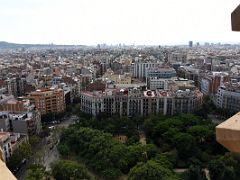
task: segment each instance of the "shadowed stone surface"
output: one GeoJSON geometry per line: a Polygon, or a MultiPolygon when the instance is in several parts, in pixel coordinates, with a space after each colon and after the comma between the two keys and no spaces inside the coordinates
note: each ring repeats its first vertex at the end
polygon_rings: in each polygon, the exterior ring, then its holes
{"type": "Polygon", "coordinates": [[[235,31],[240,31],[240,5],[232,12],[231,16],[232,24],[232,30],[235,31]]]}

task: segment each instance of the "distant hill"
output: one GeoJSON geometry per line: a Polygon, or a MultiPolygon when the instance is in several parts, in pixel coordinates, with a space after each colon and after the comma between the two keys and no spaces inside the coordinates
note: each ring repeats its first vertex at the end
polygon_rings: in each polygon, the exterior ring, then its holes
{"type": "Polygon", "coordinates": [[[4,41],[0,41],[0,49],[11,49],[26,48],[67,48],[82,47],[87,47],[83,45],[63,45],[47,44],[19,44],[6,42],[4,41]]]}

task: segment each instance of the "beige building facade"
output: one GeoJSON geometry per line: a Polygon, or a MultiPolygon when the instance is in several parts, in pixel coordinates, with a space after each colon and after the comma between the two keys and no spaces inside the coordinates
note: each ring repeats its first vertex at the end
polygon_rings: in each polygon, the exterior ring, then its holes
{"type": "Polygon", "coordinates": [[[56,88],[49,88],[47,89],[39,89],[34,92],[30,93],[28,97],[30,100],[40,112],[41,114],[42,115],[50,113],[59,113],[64,112],[65,108],[65,103],[64,92],[62,89],[56,88]]]}

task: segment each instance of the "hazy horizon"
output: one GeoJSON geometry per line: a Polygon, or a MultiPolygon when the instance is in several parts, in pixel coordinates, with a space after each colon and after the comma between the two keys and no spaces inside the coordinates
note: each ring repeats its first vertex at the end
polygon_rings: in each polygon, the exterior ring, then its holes
{"type": "MultiPolygon", "coordinates": [[[[157,44],[132,44],[120,43],[110,44],[102,42],[103,43],[93,44],[68,44],[50,43],[33,43],[23,42],[19,43],[15,42],[3,41],[0,40],[0,42],[10,43],[11,44],[28,45],[51,45],[68,46],[95,46],[100,45],[115,46],[119,46],[121,44],[123,46],[160,46],[189,46],[189,41],[185,40],[187,41],[180,43],[157,44]]],[[[200,42],[198,41],[194,42],[193,40],[193,45],[197,45],[195,44],[198,43],[201,45],[205,45],[205,43],[213,44],[217,45],[219,43],[222,45],[227,44],[236,45],[240,45],[240,42],[219,42],[206,41],[200,42]]]]}
{"type": "Polygon", "coordinates": [[[0,20],[1,24],[0,37],[0,41],[25,44],[40,44],[79,45],[93,45],[105,43],[109,45],[123,44],[130,45],[187,45],[189,41],[204,43],[204,42],[221,43],[239,43],[240,34],[231,31],[231,12],[239,5],[239,1],[235,0],[211,0],[210,2],[206,0],[181,0],[183,1],[172,0],[161,2],[154,0],[103,0],[99,1],[95,0],[53,0],[49,1],[45,0],[0,0],[0,20]]]}

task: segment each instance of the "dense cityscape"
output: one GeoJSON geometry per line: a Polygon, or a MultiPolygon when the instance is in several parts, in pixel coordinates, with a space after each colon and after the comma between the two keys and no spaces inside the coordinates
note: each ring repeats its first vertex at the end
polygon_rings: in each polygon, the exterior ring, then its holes
{"type": "Polygon", "coordinates": [[[0,10],[1,33],[0,38],[9,40],[0,42],[0,180],[150,180],[240,180],[240,174],[240,44],[236,41],[237,35],[229,31],[227,23],[231,22],[232,31],[240,31],[240,5],[232,12],[235,3],[222,1],[174,1],[168,2],[136,0],[126,1],[91,0],[87,1],[44,0],[38,1],[20,1],[13,0],[1,3],[0,10]]]}
{"type": "Polygon", "coordinates": [[[239,111],[240,107],[240,56],[239,45],[206,43],[202,45],[191,41],[185,46],[130,46],[122,45],[110,46],[103,44],[92,46],[59,47],[55,45],[40,48],[28,47],[2,48],[0,55],[1,64],[0,79],[0,144],[3,151],[3,160],[18,179],[48,179],[52,176],[58,179],[86,179],[142,179],[159,179],[159,175],[153,175],[160,173],[163,179],[191,179],[195,176],[199,179],[210,178],[214,179],[220,175],[216,172],[221,164],[227,163],[225,159],[233,161],[229,164],[225,164],[226,171],[223,177],[237,176],[238,172],[234,169],[229,169],[236,161],[221,145],[216,142],[215,133],[215,126],[219,124],[239,111]],[[75,176],[71,172],[77,168],[75,176]],[[143,173],[154,173],[149,176],[143,173]]]}

